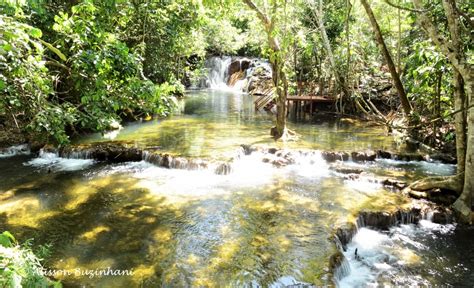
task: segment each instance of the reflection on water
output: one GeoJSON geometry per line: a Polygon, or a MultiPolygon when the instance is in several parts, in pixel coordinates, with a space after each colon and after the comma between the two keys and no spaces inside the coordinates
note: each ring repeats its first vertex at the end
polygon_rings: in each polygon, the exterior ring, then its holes
{"type": "MultiPolygon", "coordinates": [[[[367,127],[368,123],[354,122],[332,121],[328,123],[313,124],[309,123],[290,123],[289,127],[301,135],[300,141],[287,143],[275,143],[269,133],[274,117],[266,112],[254,112],[254,97],[250,95],[234,94],[230,92],[214,91],[201,91],[189,94],[182,104],[182,113],[165,120],[156,120],[145,123],[127,125],[124,129],[120,131],[114,140],[132,143],[142,147],[151,147],[186,156],[201,157],[228,158],[227,154],[234,151],[240,144],[268,144],[293,148],[304,148],[332,150],[352,150],[379,149],[394,150],[398,149],[392,138],[387,136],[383,128],[379,127],[367,127]]],[[[78,143],[97,141],[110,141],[99,134],[94,134],[77,140],[78,143]]]]}
{"type": "MultiPolygon", "coordinates": [[[[336,250],[331,237],[333,229],[346,221],[348,216],[362,209],[388,210],[408,204],[408,200],[402,195],[387,191],[380,185],[361,181],[347,180],[331,170],[320,157],[299,159],[295,165],[279,168],[262,162],[262,156],[257,153],[234,160],[232,174],[217,175],[207,170],[191,171],[160,168],[145,162],[115,164],[80,162],[51,155],[42,155],[38,158],[22,155],[0,159],[0,229],[12,231],[19,239],[35,238],[35,243],[53,243],[53,255],[46,264],[53,269],[133,269],[133,276],[93,277],[75,275],[58,277],[67,285],[98,287],[238,287],[255,285],[279,287],[295,283],[331,284],[327,269],[329,256],[336,250]]],[[[180,154],[203,157],[227,157],[242,143],[273,143],[267,134],[272,118],[265,114],[254,114],[251,99],[245,95],[200,92],[190,96],[182,114],[169,119],[126,126],[115,140],[133,142],[141,146],[154,147],[180,154]]],[[[328,149],[395,148],[393,141],[377,128],[334,123],[317,125],[299,124],[295,128],[303,136],[301,141],[284,145],[328,149]]],[[[454,166],[435,164],[378,161],[361,167],[374,175],[396,175],[400,179],[425,175],[430,171],[440,175],[453,173],[454,166]]],[[[102,141],[99,135],[92,135],[83,141],[102,141]]],[[[438,278],[433,280],[424,276],[423,281],[441,283],[438,278]]]]}

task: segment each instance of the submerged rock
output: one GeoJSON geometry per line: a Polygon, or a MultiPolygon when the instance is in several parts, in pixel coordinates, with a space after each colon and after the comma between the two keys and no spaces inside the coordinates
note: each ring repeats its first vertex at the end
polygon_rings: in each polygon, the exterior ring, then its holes
{"type": "Polygon", "coordinates": [[[361,174],[363,171],[364,170],[356,167],[337,166],[332,166],[331,169],[339,173],[346,174],[361,174]]]}
{"type": "Polygon", "coordinates": [[[358,162],[375,161],[377,154],[373,151],[368,151],[364,152],[352,152],[351,155],[353,161],[358,162]]]}
{"type": "Polygon", "coordinates": [[[391,159],[392,157],[392,153],[389,152],[384,150],[377,150],[376,153],[378,158],[383,159],[391,159]]]}
{"type": "Polygon", "coordinates": [[[453,215],[452,211],[446,208],[442,207],[436,207],[431,213],[431,221],[435,223],[441,224],[445,224],[452,223],[453,221],[453,215]]]}
{"type": "Polygon", "coordinates": [[[232,171],[232,167],[230,163],[226,162],[219,163],[215,170],[215,173],[218,175],[227,175],[231,173],[232,171]]]}
{"type": "Polygon", "coordinates": [[[349,154],[346,152],[336,152],[326,151],[322,151],[321,154],[322,158],[328,162],[343,161],[347,161],[349,158],[349,154]]]}
{"type": "Polygon", "coordinates": [[[424,156],[419,154],[411,154],[407,153],[407,154],[402,153],[400,154],[393,154],[392,160],[407,161],[422,161],[426,160],[424,156]]]}
{"type": "Polygon", "coordinates": [[[68,146],[59,150],[59,156],[66,158],[71,158],[94,159],[99,161],[120,162],[132,162],[141,161],[143,158],[143,151],[140,149],[132,147],[125,147],[125,146],[113,143],[102,143],[91,146],[68,146]]]}
{"type": "Polygon", "coordinates": [[[337,237],[338,244],[340,244],[343,251],[345,251],[348,243],[349,243],[357,232],[357,228],[355,224],[353,223],[349,223],[349,222],[342,225],[343,226],[337,228],[335,233],[335,237],[337,237]]]}
{"type": "Polygon", "coordinates": [[[384,186],[396,188],[396,189],[401,190],[407,187],[409,185],[405,182],[400,180],[392,179],[386,179],[382,181],[382,183],[384,186]]]}

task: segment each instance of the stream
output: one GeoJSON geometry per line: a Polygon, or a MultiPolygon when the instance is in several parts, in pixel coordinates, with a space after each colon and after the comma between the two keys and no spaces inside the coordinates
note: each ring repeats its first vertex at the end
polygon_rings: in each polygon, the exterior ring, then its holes
{"type": "Polygon", "coordinates": [[[378,176],[410,181],[429,175],[449,175],[455,172],[455,166],[436,162],[383,160],[364,163],[349,161],[344,165],[363,170],[366,177],[351,179],[336,171],[317,153],[298,156],[296,163],[280,167],[264,162],[265,153],[241,154],[240,144],[255,145],[290,150],[315,151],[319,150],[352,151],[375,150],[404,151],[405,147],[401,146],[381,128],[364,122],[342,119],[302,120],[288,125],[301,136],[298,142],[275,143],[269,134],[273,116],[253,109],[253,96],[233,90],[206,89],[188,92],[177,113],[169,118],[128,124],[121,130],[106,134],[92,134],[74,140],[74,144],[117,142],[145,149],[153,149],[189,158],[219,160],[233,159],[232,171],[227,175],[217,175],[209,169],[192,170],[162,168],[145,161],[118,163],[99,162],[86,157],[62,158],[54,153],[43,152],[38,155],[28,153],[26,147],[17,147],[0,153],[0,229],[10,231],[20,240],[33,238],[35,244],[52,244],[52,254],[46,263],[47,268],[66,271],[103,269],[108,268],[134,271],[132,275],[118,276],[57,275],[66,287],[270,287],[336,285],[342,287],[362,287],[382,285],[399,286],[471,286],[474,281],[474,244],[474,229],[456,224],[435,224],[428,215],[417,224],[396,225],[385,231],[360,227],[344,252],[344,265],[334,275],[328,268],[328,260],[338,249],[333,240],[334,230],[362,210],[385,211],[407,206],[413,200],[368,179],[378,176]]]}

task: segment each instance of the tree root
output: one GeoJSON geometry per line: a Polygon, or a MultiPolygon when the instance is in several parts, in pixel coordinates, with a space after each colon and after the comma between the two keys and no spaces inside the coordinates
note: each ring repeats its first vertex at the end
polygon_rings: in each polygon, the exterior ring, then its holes
{"type": "Polygon", "coordinates": [[[296,132],[285,127],[281,136],[276,133],[276,127],[273,127],[271,130],[271,135],[276,139],[274,140],[286,142],[289,141],[296,141],[299,139],[299,135],[296,132]]]}
{"type": "Polygon", "coordinates": [[[462,221],[470,224],[474,223],[474,212],[472,212],[470,207],[466,204],[466,199],[463,199],[463,197],[459,197],[455,202],[453,205],[453,207],[458,213],[462,221]]]}
{"type": "Polygon", "coordinates": [[[425,191],[432,190],[437,188],[442,189],[453,191],[460,195],[462,191],[462,174],[451,176],[443,176],[429,177],[416,181],[409,186],[408,189],[416,191],[425,191]]]}
{"type": "Polygon", "coordinates": [[[468,223],[474,223],[474,213],[467,203],[470,203],[470,199],[467,199],[469,193],[465,193],[461,194],[463,189],[463,173],[452,176],[446,176],[428,177],[415,182],[403,190],[403,192],[408,194],[414,198],[432,198],[436,195],[441,195],[438,193],[444,190],[448,190],[456,192],[459,197],[457,199],[452,205],[452,206],[459,216],[461,221],[468,223]]]}

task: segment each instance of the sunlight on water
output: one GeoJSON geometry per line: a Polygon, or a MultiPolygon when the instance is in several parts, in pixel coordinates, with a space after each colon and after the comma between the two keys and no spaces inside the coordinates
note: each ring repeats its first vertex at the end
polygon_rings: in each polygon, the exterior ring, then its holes
{"type": "MultiPolygon", "coordinates": [[[[181,115],[177,115],[165,120],[155,120],[138,124],[127,125],[119,132],[114,141],[130,143],[142,147],[152,147],[159,150],[186,156],[224,159],[242,144],[268,144],[283,148],[338,150],[355,150],[378,149],[395,150],[399,149],[393,139],[386,134],[382,127],[370,127],[362,122],[351,124],[335,121],[319,124],[302,123],[296,124],[289,123],[290,128],[295,130],[300,136],[300,141],[284,143],[274,141],[269,132],[273,124],[274,115],[263,112],[254,112],[254,96],[237,94],[223,91],[189,92],[181,115]]],[[[77,143],[88,143],[98,141],[111,141],[100,134],[95,134],[76,140],[77,143]]]]}
{"type": "MultiPolygon", "coordinates": [[[[113,164],[84,159],[66,159],[49,152],[29,156],[17,149],[0,160],[2,179],[0,186],[0,225],[22,239],[35,238],[35,243],[53,243],[53,255],[47,264],[56,269],[99,269],[110,266],[119,269],[133,269],[133,276],[91,278],[87,275],[60,276],[66,286],[133,287],[248,287],[253,286],[276,287],[309,283],[321,286],[334,284],[328,270],[328,260],[337,250],[333,240],[333,230],[354,217],[360,211],[394,211],[410,203],[404,195],[390,191],[370,179],[381,176],[406,180],[429,174],[443,175],[453,173],[454,166],[424,162],[376,161],[372,163],[335,163],[362,171],[359,178],[349,178],[322,159],[321,153],[312,149],[329,150],[401,149],[381,128],[368,126],[363,122],[293,123],[289,125],[301,135],[299,142],[275,143],[269,135],[273,116],[253,111],[253,96],[215,91],[189,93],[180,114],[169,118],[127,125],[113,136],[95,134],[75,141],[81,143],[112,140],[175,155],[229,161],[230,174],[217,176],[215,162],[199,170],[173,169],[162,168],[145,161],[113,164]],[[282,158],[270,153],[255,152],[244,156],[240,144],[252,144],[282,148],[291,153],[295,163],[280,163],[282,158]]],[[[407,267],[420,267],[431,244],[418,239],[419,235],[448,236],[453,227],[422,221],[418,227],[402,226],[387,233],[361,228],[346,252],[353,273],[339,282],[342,287],[365,286],[369,283],[388,283],[390,279],[398,279],[400,285],[430,283],[425,273],[413,274],[412,282],[396,274],[407,267]],[[363,259],[354,259],[355,247],[363,259]],[[382,270],[388,279],[381,278],[382,270]]]]}

